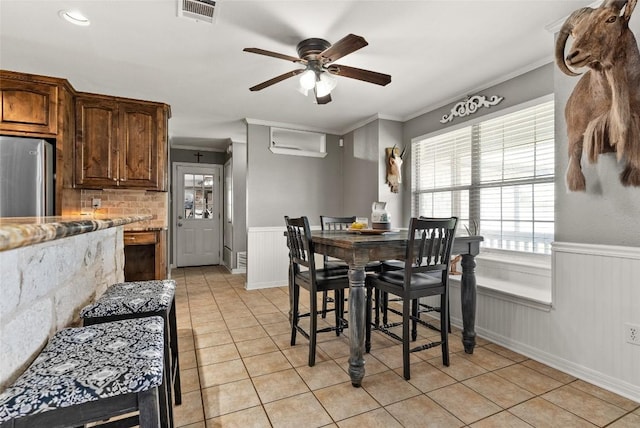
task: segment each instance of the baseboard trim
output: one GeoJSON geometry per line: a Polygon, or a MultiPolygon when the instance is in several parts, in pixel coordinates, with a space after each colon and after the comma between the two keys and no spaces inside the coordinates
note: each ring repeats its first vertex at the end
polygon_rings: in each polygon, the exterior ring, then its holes
{"type": "Polygon", "coordinates": [[[262,282],[246,283],[246,289],[249,290],[272,288],[287,286],[287,284],[282,282],[283,281],[269,281],[265,282],[262,282]]]}
{"type": "MultiPolygon", "coordinates": [[[[480,327],[476,329],[476,335],[532,359],[580,379],[627,398],[636,402],[640,402],[640,387],[619,379],[612,377],[542,351],[506,337],[484,329],[480,327]]],[[[452,318],[452,324],[461,329],[462,325],[461,320],[452,318]]]]}

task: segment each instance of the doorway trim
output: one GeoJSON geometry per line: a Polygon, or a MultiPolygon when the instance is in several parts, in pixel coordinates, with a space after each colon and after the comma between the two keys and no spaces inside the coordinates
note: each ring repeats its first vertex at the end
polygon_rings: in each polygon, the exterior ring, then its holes
{"type": "MultiPolygon", "coordinates": [[[[206,163],[178,162],[172,162],[171,190],[171,221],[170,225],[171,241],[171,268],[177,268],[177,222],[178,214],[183,207],[178,205],[176,197],[177,191],[178,167],[199,167],[208,168],[215,171],[220,179],[220,185],[222,188],[222,183],[223,165],[206,163]]],[[[220,208],[220,231],[217,244],[220,257],[220,261],[222,261],[222,255],[224,231],[223,212],[223,191],[219,188],[217,200],[217,203],[220,208]]]]}

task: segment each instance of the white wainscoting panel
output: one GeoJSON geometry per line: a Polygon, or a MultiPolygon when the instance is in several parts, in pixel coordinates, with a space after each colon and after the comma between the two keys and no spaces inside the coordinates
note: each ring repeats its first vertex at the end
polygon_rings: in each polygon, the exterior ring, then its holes
{"type": "Polygon", "coordinates": [[[249,227],[247,237],[247,289],[256,289],[283,286],[288,285],[288,271],[289,257],[285,234],[286,227],[249,227]]]}
{"type": "MultiPolygon", "coordinates": [[[[640,403],[640,346],[626,343],[624,325],[628,323],[640,325],[640,248],[566,243],[553,243],[553,302],[551,310],[545,310],[498,298],[480,290],[477,297],[476,330],[478,335],[534,359],[640,403]]],[[[460,292],[460,283],[453,280],[451,292],[452,323],[461,327],[460,292]]]]}

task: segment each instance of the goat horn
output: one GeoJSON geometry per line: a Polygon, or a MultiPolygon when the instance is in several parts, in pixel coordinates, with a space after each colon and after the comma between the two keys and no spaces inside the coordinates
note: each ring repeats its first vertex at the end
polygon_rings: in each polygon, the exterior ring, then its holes
{"type": "Polygon", "coordinates": [[[600,8],[610,7],[614,7],[619,10],[618,11],[622,10],[622,9],[628,1],[626,0],[605,0],[600,6],[600,8]]]}
{"type": "Polygon", "coordinates": [[[556,43],[555,50],[555,57],[556,63],[562,72],[570,76],[577,76],[580,75],[569,68],[565,61],[564,54],[566,42],[573,29],[575,21],[584,14],[594,10],[591,8],[586,7],[574,11],[567,19],[560,30],[556,43]]]}
{"type": "Polygon", "coordinates": [[[394,143],[394,147],[393,145],[391,152],[390,157],[395,159],[395,150],[396,146],[394,143]]]}
{"type": "Polygon", "coordinates": [[[400,158],[402,159],[405,153],[406,149],[406,148],[407,147],[403,148],[402,153],[401,151],[400,158]]]}
{"type": "Polygon", "coordinates": [[[637,0],[630,0],[629,2],[628,0],[625,10],[624,15],[623,15],[626,21],[628,22],[634,9],[636,5],[637,0]]]}

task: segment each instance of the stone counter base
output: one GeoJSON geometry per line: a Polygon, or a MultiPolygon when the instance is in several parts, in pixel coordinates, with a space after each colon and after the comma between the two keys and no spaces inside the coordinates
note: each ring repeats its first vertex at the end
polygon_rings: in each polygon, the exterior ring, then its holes
{"type": "Polygon", "coordinates": [[[0,301],[0,339],[3,361],[0,365],[0,392],[17,377],[30,363],[54,333],[79,321],[79,310],[104,292],[108,285],[124,281],[123,226],[118,226],[0,252],[0,266],[3,297],[0,301]]]}

